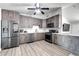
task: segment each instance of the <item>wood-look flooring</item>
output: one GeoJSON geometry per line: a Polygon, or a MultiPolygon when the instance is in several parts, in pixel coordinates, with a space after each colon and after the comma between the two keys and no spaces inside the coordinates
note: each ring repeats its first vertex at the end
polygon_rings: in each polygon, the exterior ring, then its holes
{"type": "Polygon", "coordinates": [[[8,49],[3,50],[0,52],[0,56],[68,56],[70,53],[71,52],[67,51],[64,49],[54,44],[51,44],[43,40],[41,41],[39,41],[27,44],[23,44],[18,47],[16,47],[8,49]]]}

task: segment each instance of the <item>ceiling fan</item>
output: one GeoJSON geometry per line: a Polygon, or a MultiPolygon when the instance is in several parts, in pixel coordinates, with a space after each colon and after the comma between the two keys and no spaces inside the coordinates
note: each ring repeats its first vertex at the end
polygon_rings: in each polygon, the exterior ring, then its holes
{"type": "Polygon", "coordinates": [[[28,8],[28,10],[35,10],[34,15],[36,15],[38,13],[42,13],[44,16],[45,13],[41,10],[49,10],[49,8],[41,8],[39,3],[35,3],[35,8],[28,8]]]}

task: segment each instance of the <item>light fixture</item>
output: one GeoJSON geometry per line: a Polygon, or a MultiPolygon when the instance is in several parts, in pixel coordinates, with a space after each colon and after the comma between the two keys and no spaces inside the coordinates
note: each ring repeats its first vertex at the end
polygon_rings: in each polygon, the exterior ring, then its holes
{"type": "Polygon", "coordinates": [[[40,14],[41,13],[39,3],[36,3],[36,8],[35,12],[38,14],[40,14]]]}
{"type": "Polygon", "coordinates": [[[36,3],[36,7],[39,8],[40,7],[39,3],[36,3]]]}
{"type": "Polygon", "coordinates": [[[37,14],[41,13],[40,9],[36,9],[35,11],[37,14]]]}

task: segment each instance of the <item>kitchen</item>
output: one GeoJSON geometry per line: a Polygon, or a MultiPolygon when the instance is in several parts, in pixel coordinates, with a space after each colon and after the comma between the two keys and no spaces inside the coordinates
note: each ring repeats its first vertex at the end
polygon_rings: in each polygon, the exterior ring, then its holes
{"type": "Polygon", "coordinates": [[[37,56],[41,55],[41,56],[45,55],[48,56],[46,55],[52,56],[59,55],[57,56],[67,55],[65,56],[74,55],[79,55],[79,48],[78,46],[79,42],[78,38],[79,40],[79,34],[76,32],[79,31],[75,29],[75,26],[78,27],[78,15],[79,11],[78,11],[79,9],[78,8],[79,4],[77,3],[50,3],[46,4],[42,3],[36,3],[20,4],[16,4],[18,3],[12,4],[6,4],[2,3],[4,4],[0,4],[1,10],[0,8],[1,18],[0,16],[1,20],[1,30],[0,28],[1,32],[1,48],[0,46],[1,51],[0,55],[6,55],[5,52],[6,54],[11,56],[11,51],[13,51],[13,54],[15,50],[19,52],[16,52],[15,57],[17,54],[17,53],[21,55],[21,56],[26,55],[26,56],[29,55],[39,55],[37,56]],[[24,51],[27,51],[27,53],[24,53],[24,51]],[[32,5],[30,6],[29,6],[26,5],[32,5]],[[28,6],[26,7],[25,9],[25,6],[28,6]],[[32,50],[33,48],[34,50],[34,51],[32,50]],[[76,18],[76,22],[75,20],[76,18]],[[2,53],[4,54],[1,54],[2,53]]]}

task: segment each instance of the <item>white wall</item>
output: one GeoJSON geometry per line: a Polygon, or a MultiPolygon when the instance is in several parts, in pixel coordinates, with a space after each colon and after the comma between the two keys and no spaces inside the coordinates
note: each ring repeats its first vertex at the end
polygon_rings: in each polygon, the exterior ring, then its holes
{"type": "Polygon", "coordinates": [[[74,22],[73,24],[72,22],[71,29],[71,33],[74,34],[79,34],[79,22],[74,22]]]}
{"type": "MultiPolygon", "coordinates": [[[[76,4],[69,6],[65,8],[62,8],[62,24],[65,23],[71,24],[70,25],[70,31],[69,32],[65,32],[66,33],[68,33],[79,34],[79,10],[78,6],[79,8],[79,4],[76,4]]],[[[64,33],[62,30],[61,32],[64,33]]]]}
{"type": "Polygon", "coordinates": [[[1,50],[1,7],[0,9],[0,52],[1,50]]]}
{"type": "Polygon", "coordinates": [[[77,5],[72,5],[66,8],[63,8],[64,12],[63,10],[64,15],[68,20],[68,21],[72,22],[75,21],[79,21],[79,4],[77,5]]]}
{"type": "Polygon", "coordinates": [[[61,29],[61,33],[70,33],[71,30],[70,28],[70,31],[65,31],[67,32],[63,31],[63,25],[64,23],[71,24],[68,20],[70,20],[66,18],[68,15],[66,11],[67,8],[62,8],[62,24],[61,29]]]}

